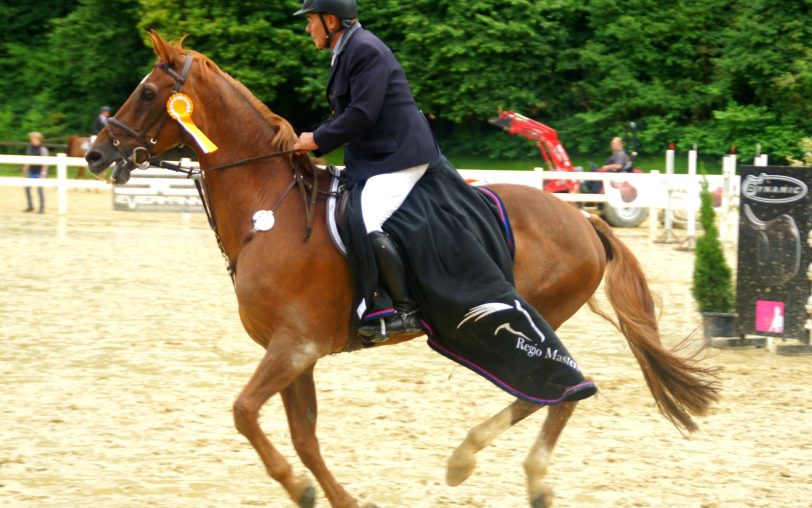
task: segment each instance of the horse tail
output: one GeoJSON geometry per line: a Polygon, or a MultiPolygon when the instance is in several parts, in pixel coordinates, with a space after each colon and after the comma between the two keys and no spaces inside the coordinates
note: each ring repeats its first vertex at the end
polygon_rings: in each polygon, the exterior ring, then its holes
{"type": "Polygon", "coordinates": [[[687,338],[670,350],[663,346],[658,328],[654,300],[639,262],[629,248],[617,238],[609,225],[594,214],[590,221],[600,237],[606,251],[608,260],[604,277],[604,286],[608,299],[618,318],[617,322],[599,308],[593,296],[588,302],[590,309],[613,324],[626,338],[631,349],[641,368],[647,384],[661,413],[678,428],[692,432],[699,428],[690,416],[704,416],[711,404],[719,399],[718,367],[702,367],[696,353],[684,357],[679,354],[687,342],[687,338]]]}

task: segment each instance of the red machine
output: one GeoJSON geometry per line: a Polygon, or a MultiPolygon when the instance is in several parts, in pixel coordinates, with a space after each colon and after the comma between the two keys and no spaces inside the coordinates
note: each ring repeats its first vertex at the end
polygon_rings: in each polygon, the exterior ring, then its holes
{"type": "MultiPolygon", "coordinates": [[[[576,171],[572,164],[568,154],[558,138],[556,130],[542,123],[511,111],[500,112],[497,118],[490,121],[493,125],[501,127],[509,133],[522,136],[529,140],[534,141],[547,165],[549,170],[560,171],[576,171]]],[[[545,180],[543,184],[544,190],[551,192],[579,192],[579,182],[571,180],[545,180]]]]}
{"type": "MultiPolygon", "coordinates": [[[[519,135],[535,142],[549,169],[559,171],[580,171],[580,168],[573,167],[569,156],[559,140],[556,130],[542,123],[511,111],[505,111],[489,122],[513,134],[519,135]]],[[[636,227],[648,216],[648,210],[643,207],[615,207],[602,200],[594,203],[585,202],[578,204],[580,208],[594,210],[614,227],[636,227]]],[[[543,180],[543,190],[555,193],[573,193],[602,194],[604,182],[594,182],[594,184],[585,184],[582,189],[580,182],[576,180],[543,180]]],[[[635,122],[630,122],[625,128],[631,129],[633,146],[628,163],[621,171],[638,173],[642,170],[633,169],[633,164],[636,157],[637,135],[635,122]]],[[[597,164],[590,162],[590,171],[602,171],[597,164]]],[[[627,129],[626,138],[630,134],[627,129]]]]}

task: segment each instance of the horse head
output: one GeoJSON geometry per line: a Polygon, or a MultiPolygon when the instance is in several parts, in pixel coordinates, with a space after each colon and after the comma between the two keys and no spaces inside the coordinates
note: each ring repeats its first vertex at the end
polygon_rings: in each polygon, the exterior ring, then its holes
{"type": "MultiPolygon", "coordinates": [[[[149,159],[185,143],[185,134],[176,116],[169,115],[170,98],[182,96],[181,104],[175,104],[177,110],[184,112],[190,117],[195,104],[200,104],[201,76],[214,64],[198,53],[182,49],[181,43],[170,43],[153,30],[149,34],[155,54],[158,58],[154,68],[140,83],[98,136],[85,157],[90,171],[97,175],[115,162],[113,180],[117,183],[126,183],[133,169],[148,167],[149,159]]],[[[201,125],[208,124],[207,113],[203,107],[195,112],[195,122],[201,125]]]]}

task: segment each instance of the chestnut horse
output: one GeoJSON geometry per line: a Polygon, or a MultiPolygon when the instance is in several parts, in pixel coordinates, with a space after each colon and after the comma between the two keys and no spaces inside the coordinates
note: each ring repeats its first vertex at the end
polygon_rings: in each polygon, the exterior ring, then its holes
{"type": "MultiPolygon", "coordinates": [[[[314,366],[321,357],[350,349],[358,344],[349,327],[352,294],[347,262],[329,240],[324,198],[318,195],[311,238],[303,234],[309,222],[308,211],[299,194],[314,196],[307,186],[326,189],[326,176],[320,179],[311,159],[290,152],[296,136],[288,122],[268,109],[244,87],[207,58],[149,32],[158,62],[98,137],[87,156],[90,170],[97,175],[114,162],[119,162],[113,179],[125,182],[136,163],[187,142],[195,144],[216,236],[231,268],[242,323],[249,336],[265,350],[263,358],[233,406],[236,428],[252,443],[269,473],[300,507],[313,507],[316,493],[307,476],[297,476],[257,423],[260,409],[273,394],[281,394],[295,449],[305,466],[312,472],[333,507],[359,507],[358,502],[336,481],[321,456],[315,430],[317,411],[314,366]],[[167,112],[168,96],[181,90],[193,104],[193,123],[220,148],[215,151],[201,149],[167,112]],[[257,232],[251,227],[254,212],[273,208],[277,219],[271,230],[257,232]]],[[[661,412],[678,427],[691,431],[697,428],[690,415],[702,415],[717,397],[715,371],[662,346],[656,322],[655,307],[644,275],[635,257],[600,218],[585,215],[551,195],[526,186],[492,185],[509,210],[516,241],[515,275],[518,290],[556,329],[585,303],[612,323],[625,335],[661,412]],[[592,297],[602,279],[618,322],[597,309],[592,297]]],[[[475,454],[502,432],[542,407],[519,399],[471,431],[449,459],[447,481],[455,486],[474,472],[475,454]]],[[[533,507],[547,506],[552,500],[551,490],[543,481],[554,445],[577,403],[567,402],[549,407],[547,418],[525,461],[529,499],[533,507]]]]}
{"type": "MultiPolygon", "coordinates": [[[[90,143],[91,138],[87,136],[79,136],[73,135],[68,137],[67,155],[70,157],[85,157],[89,149],[91,142],[90,143]]],[[[84,166],[78,166],[77,171],[77,179],[81,179],[84,178],[85,168],[84,166]]]]}

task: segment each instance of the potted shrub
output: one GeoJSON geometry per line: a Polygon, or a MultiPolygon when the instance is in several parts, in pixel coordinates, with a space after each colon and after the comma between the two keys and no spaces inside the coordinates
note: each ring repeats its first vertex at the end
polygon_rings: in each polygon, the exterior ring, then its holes
{"type": "Polygon", "coordinates": [[[703,329],[705,338],[722,337],[737,337],[735,323],[735,302],[732,279],[732,271],[725,257],[723,247],[719,238],[719,232],[716,222],[716,216],[713,206],[713,198],[706,180],[702,182],[700,196],[701,200],[699,220],[704,232],[696,240],[693,280],[693,295],[703,316],[703,329]]]}

